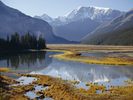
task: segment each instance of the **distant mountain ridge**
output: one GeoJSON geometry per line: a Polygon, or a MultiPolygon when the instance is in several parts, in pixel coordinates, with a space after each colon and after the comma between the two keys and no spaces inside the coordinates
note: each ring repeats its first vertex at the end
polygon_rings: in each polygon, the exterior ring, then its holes
{"type": "Polygon", "coordinates": [[[109,21],[118,16],[123,12],[116,10],[114,10],[109,8],[97,7],[89,6],[91,7],[81,7],[83,6],[79,7],[76,9],[75,9],[71,12],[66,15],[67,18],[69,19],[73,19],[77,20],[86,18],[90,18],[92,20],[99,21],[97,22],[102,22],[109,21]]]}
{"type": "Polygon", "coordinates": [[[104,44],[119,45],[133,45],[133,10],[130,10],[130,11],[122,15],[110,22],[106,24],[101,26],[94,31],[90,34],[89,34],[82,39],[82,43],[89,44],[104,44]]]}
{"type": "Polygon", "coordinates": [[[95,30],[98,26],[104,23],[108,22],[121,15],[125,13],[118,10],[114,10],[109,8],[95,7],[91,6],[89,7],[79,7],[75,9],[63,16],[59,16],[58,18],[52,18],[49,16],[45,14],[39,17],[40,16],[36,16],[36,18],[39,18],[44,20],[48,22],[53,28],[53,30],[56,35],[69,40],[72,41],[77,41],[77,42],[81,41],[81,39],[89,33],[90,33],[95,30]]]}
{"type": "Polygon", "coordinates": [[[45,39],[47,43],[67,43],[68,41],[62,38],[55,36],[53,32],[52,28],[46,21],[39,19],[33,18],[24,14],[21,12],[17,10],[7,6],[2,2],[0,0],[0,38],[6,38],[8,34],[9,35],[10,35],[16,32],[17,32],[21,35],[25,34],[25,33],[29,32],[37,36],[42,35],[45,39]]]}
{"type": "Polygon", "coordinates": [[[53,20],[53,18],[52,18],[46,14],[41,15],[43,16],[33,16],[36,18],[44,20],[48,22],[52,22],[53,20]]]}
{"type": "Polygon", "coordinates": [[[7,35],[10,35],[16,32],[17,32],[21,35],[23,35],[28,32],[38,37],[41,35],[46,39],[46,43],[77,43],[81,42],[87,44],[102,44],[129,45],[133,45],[133,9],[128,12],[123,12],[118,10],[114,10],[109,8],[93,7],[79,7],[76,9],[63,16],[59,16],[58,18],[52,18],[46,14],[44,14],[41,16],[35,16],[35,18],[29,17],[31,16],[26,15],[21,12],[17,10],[7,6],[0,1],[0,38],[7,38],[7,35]]]}
{"type": "Polygon", "coordinates": [[[76,42],[80,41],[82,37],[87,36],[85,35],[89,33],[87,32],[90,32],[96,28],[100,25],[100,23],[92,20],[88,18],[87,18],[83,20],[74,21],[67,24],[55,27],[54,28],[54,32],[59,36],[63,38],[67,38],[65,39],[72,41],[78,41],[76,42]]]}
{"type": "Polygon", "coordinates": [[[119,16],[125,12],[123,12],[118,10],[114,10],[110,8],[96,7],[92,6],[88,7],[83,7],[81,6],[75,9],[63,16],[60,16],[56,18],[53,18],[47,15],[48,14],[44,14],[41,16],[34,16],[40,18],[52,24],[53,22],[54,24],[52,25],[55,25],[55,23],[58,19],[59,22],[65,23],[63,24],[78,20],[89,18],[92,20],[94,20],[100,22],[110,21],[110,20],[114,19],[114,18],[119,16]]]}

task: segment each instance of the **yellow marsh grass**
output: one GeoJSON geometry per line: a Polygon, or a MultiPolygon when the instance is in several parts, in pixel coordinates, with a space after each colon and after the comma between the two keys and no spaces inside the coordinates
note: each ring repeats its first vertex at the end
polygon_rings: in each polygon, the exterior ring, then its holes
{"type": "Polygon", "coordinates": [[[64,54],[61,54],[53,55],[53,57],[63,60],[74,61],[86,63],[93,64],[98,64],[113,65],[133,65],[133,59],[129,59],[131,60],[125,58],[115,57],[102,57],[97,59],[96,57],[88,57],[80,56],[78,52],[77,54],[76,51],[66,51],[62,50],[64,51],[58,50],[59,51],[64,52],[64,54]]]}
{"type": "MultiPolygon", "coordinates": [[[[8,98],[2,99],[5,100],[29,100],[29,98],[25,96],[24,97],[25,92],[33,90],[33,88],[36,84],[37,85],[49,86],[49,88],[43,91],[40,91],[40,93],[46,96],[52,97],[55,100],[133,100],[133,94],[132,96],[133,90],[133,85],[131,84],[127,86],[113,87],[107,91],[106,92],[106,88],[104,86],[90,83],[89,86],[91,87],[87,90],[81,88],[77,88],[73,86],[73,85],[68,82],[64,80],[62,80],[58,78],[54,78],[49,76],[43,75],[23,75],[21,76],[34,77],[38,80],[29,85],[21,86],[13,86],[9,88],[11,89],[5,90],[3,91],[5,92],[0,91],[0,92],[2,95],[3,96],[7,95],[8,98]],[[96,91],[99,90],[103,92],[99,94],[96,94],[96,91]]],[[[11,83],[9,82],[14,79],[10,79],[8,80],[6,79],[8,78],[3,78],[3,81],[7,81],[7,83],[11,83]]]]}
{"type": "Polygon", "coordinates": [[[8,68],[0,68],[0,72],[9,72],[11,70],[8,68]]]}

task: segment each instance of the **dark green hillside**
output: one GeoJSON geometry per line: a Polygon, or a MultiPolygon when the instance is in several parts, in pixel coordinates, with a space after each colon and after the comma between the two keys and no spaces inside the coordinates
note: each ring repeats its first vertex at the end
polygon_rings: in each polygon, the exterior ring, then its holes
{"type": "Polygon", "coordinates": [[[92,38],[90,38],[90,39],[83,42],[84,43],[90,44],[101,45],[99,44],[108,45],[133,45],[133,29],[125,29],[127,30],[123,30],[119,31],[106,34],[101,34],[97,35],[92,38]]]}
{"type": "Polygon", "coordinates": [[[133,10],[130,11],[119,17],[108,23],[104,25],[102,25],[99,27],[94,31],[90,34],[89,34],[82,39],[81,43],[86,44],[95,44],[96,46],[96,44],[100,45],[98,44],[113,45],[133,45],[133,10]]]}

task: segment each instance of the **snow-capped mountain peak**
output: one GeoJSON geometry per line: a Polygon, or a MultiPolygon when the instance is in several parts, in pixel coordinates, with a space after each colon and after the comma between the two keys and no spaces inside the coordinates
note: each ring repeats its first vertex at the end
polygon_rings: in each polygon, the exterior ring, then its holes
{"type": "Polygon", "coordinates": [[[44,14],[40,17],[49,22],[52,22],[53,20],[54,19],[46,14],[44,14]]]}
{"type": "Polygon", "coordinates": [[[113,9],[108,8],[98,7],[91,6],[87,7],[83,7],[81,6],[77,8],[70,12],[65,15],[66,17],[70,19],[74,17],[84,18],[88,17],[92,19],[99,15],[100,13],[102,15],[107,13],[111,11],[113,9]]]}
{"type": "Polygon", "coordinates": [[[96,11],[103,11],[105,13],[109,11],[110,10],[112,10],[110,8],[106,8],[102,7],[91,6],[87,7],[80,6],[78,7],[70,12],[69,12],[64,16],[67,17],[72,13],[76,13],[75,14],[79,12],[81,10],[85,10],[94,9],[96,11]]]}
{"type": "Polygon", "coordinates": [[[56,18],[62,22],[66,22],[66,17],[62,16],[58,16],[60,17],[56,18]]]}
{"type": "Polygon", "coordinates": [[[113,18],[114,17],[115,17],[121,13],[120,11],[111,9],[109,8],[98,7],[92,6],[87,7],[79,6],[79,7],[73,10],[65,15],[66,18],[72,20],[76,20],[89,18],[93,20],[104,21],[102,20],[107,21],[113,18]]]}
{"type": "Polygon", "coordinates": [[[39,17],[42,17],[40,18],[48,22],[52,25],[55,24],[55,25],[58,24],[56,25],[68,24],[70,22],[81,20],[88,19],[88,18],[92,20],[94,20],[98,22],[107,22],[117,17],[121,14],[124,13],[118,10],[114,10],[109,8],[99,7],[92,6],[86,7],[80,6],[75,9],[67,13],[66,15],[57,17],[58,18],[52,18],[45,14],[39,17]]]}
{"type": "Polygon", "coordinates": [[[111,9],[109,8],[99,7],[93,6],[89,6],[98,10],[104,10],[106,12],[111,9]]]}
{"type": "Polygon", "coordinates": [[[40,16],[35,16],[35,18],[38,18],[44,20],[48,22],[52,22],[53,20],[54,19],[46,14],[44,14],[40,16]]]}

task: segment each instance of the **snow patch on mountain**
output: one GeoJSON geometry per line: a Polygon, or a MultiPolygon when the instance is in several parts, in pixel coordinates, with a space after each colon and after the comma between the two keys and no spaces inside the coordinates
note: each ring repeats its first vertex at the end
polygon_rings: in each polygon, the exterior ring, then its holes
{"type": "MultiPolygon", "coordinates": [[[[93,19],[91,20],[100,19],[101,21],[102,17],[110,15],[112,15],[113,11],[117,11],[115,10],[113,10],[109,8],[97,7],[92,6],[88,7],[83,7],[82,6],[78,7],[77,9],[75,9],[72,11],[66,14],[65,17],[69,19],[73,19],[77,20],[87,18],[93,19]]],[[[119,11],[118,12],[119,14],[119,11]]]]}
{"type": "MultiPolygon", "coordinates": [[[[95,9],[96,13],[97,12],[101,11],[102,13],[106,13],[110,10],[112,10],[110,8],[106,8],[102,7],[91,6],[87,7],[80,6],[75,9],[67,13],[65,16],[66,17],[70,16],[70,14],[74,14],[73,15],[78,13],[81,9],[84,9],[84,11],[88,10],[88,12],[90,8],[95,9]]],[[[86,14],[83,15],[87,15],[84,17],[88,17],[88,16],[87,12],[86,14]]]]}
{"type": "Polygon", "coordinates": [[[49,22],[49,23],[53,21],[54,19],[46,14],[44,14],[40,16],[35,16],[35,18],[38,18],[43,20],[49,22]]]}
{"type": "Polygon", "coordinates": [[[109,8],[99,7],[92,6],[86,7],[80,6],[75,9],[67,13],[66,15],[57,17],[58,18],[52,18],[45,14],[46,15],[41,16],[41,20],[42,19],[48,22],[53,26],[57,26],[67,24],[71,22],[77,21],[79,20],[83,20],[88,18],[90,19],[101,23],[110,21],[115,18],[121,15],[124,12],[122,12],[118,10],[114,10],[109,8]]]}

